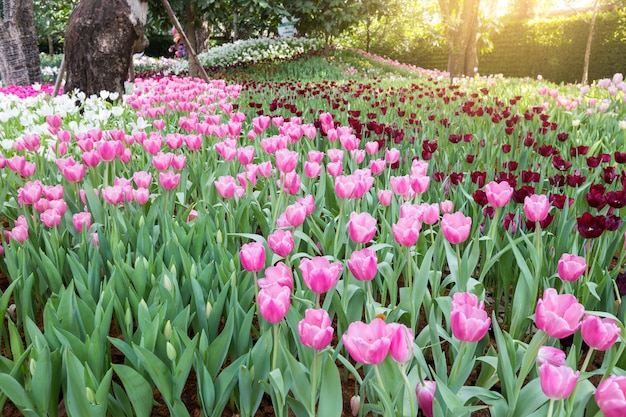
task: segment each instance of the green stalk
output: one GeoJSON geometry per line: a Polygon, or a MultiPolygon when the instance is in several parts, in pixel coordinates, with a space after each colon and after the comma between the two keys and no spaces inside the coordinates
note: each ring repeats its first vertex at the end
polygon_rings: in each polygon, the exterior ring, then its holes
{"type": "MultiPolygon", "coordinates": [[[[415,397],[414,392],[415,392],[412,388],[407,376],[401,364],[397,363],[399,369],[405,384],[407,391],[409,399],[410,409],[410,415],[412,416],[416,416],[417,414],[415,406],[415,397]]],[[[419,365],[418,368],[419,370],[419,365]]]]}
{"type": "Polygon", "coordinates": [[[550,399],[548,412],[547,417],[552,417],[554,406],[555,399],[550,399]]]}
{"type": "Polygon", "coordinates": [[[274,325],[274,330],[273,334],[274,338],[273,343],[273,350],[271,368],[272,370],[276,369],[277,358],[278,348],[278,323],[277,323],[275,324],[274,325]]]}
{"type": "Polygon", "coordinates": [[[317,384],[318,375],[319,357],[319,353],[317,349],[314,350],[313,365],[313,371],[311,385],[311,397],[310,410],[313,416],[317,415],[316,414],[317,384]]]}

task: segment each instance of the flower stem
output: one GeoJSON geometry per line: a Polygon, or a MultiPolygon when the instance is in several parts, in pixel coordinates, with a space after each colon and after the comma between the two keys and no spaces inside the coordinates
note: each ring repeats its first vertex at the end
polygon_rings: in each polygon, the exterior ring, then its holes
{"type": "Polygon", "coordinates": [[[316,415],[317,383],[318,374],[319,360],[319,353],[317,349],[314,350],[313,365],[313,371],[311,385],[311,396],[310,411],[314,417],[316,415]]]}
{"type": "Polygon", "coordinates": [[[554,406],[555,399],[550,399],[548,412],[547,417],[552,417],[554,406]]]}
{"type": "Polygon", "coordinates": [[[580,370],[581,374],[583,371],[584,373],[587,368],[587,366],[588,366],[592,356],[595,351],[595,349],[590,347],[588,351],[584,361],[580,370]]]}
{"type": "Polygon", "coordinates": [[[278,324],[277,322],[274,326],[273,351],[271,368],[272,370],[276,369],[277,358],[278,348],[278,324]]]}
{"type": "Polygon", "coordinates": [[[409,399],[410,409],[410,415],[412,416],[416,416],[415,402],[415,398],[414,391],[411,386],[410,382],[401,364],[397,363],[398,367],[403,378],[407,391],[409,399]]]}

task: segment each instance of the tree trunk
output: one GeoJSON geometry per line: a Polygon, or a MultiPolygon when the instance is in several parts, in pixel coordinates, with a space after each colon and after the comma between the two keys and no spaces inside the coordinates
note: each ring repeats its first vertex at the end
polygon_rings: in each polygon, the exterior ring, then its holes
{"type": "Polygon", "coordinates": [[[54,44],[53,39],[51,35],[49,35],[47,36],[48,46],[48,52],[50,56],[54,55],[54,44]]]}
{"type": "Polygon", "coordinates": [[[448,68],[451,79],[465,75],[468,76],[473,76],[478,64],[477,31],[478,31],[478,12],[480,0],[463,0],[460,5],[457,1],[439,0],[440,7],[443,19],[446,25],[446,39],[449,47],[448,68]]]}
{"type": "Polygon", "coordinates": [[[372,22],[371,18],[367,18],[366,21],[366,52],[368,53],[370,52],[371,38],[371,26],[372,22]]]}
{"type": "MultiPolygon", "coordinates": [[[[197,45],[196,32],[196,26],[195,22],[196,18],[195,8],[191,2],[186,4],[185,21],[185,31],[190,45],[193,49],[193,51],[198,51],[197,45]]],[[[189,72],[189,76],[193,78],[200,77],[200,71],[197,64],[196,65],[196,60],[192,59],[191,55],[189,51],[187,51],[187,57],[189,72]]]]}
{"type": "Polygon", "coordinates": [[[582,85],[587,84],[588,78],[588,74],[590,59],[593,36],[595,28],[596,20],[598,9],[598,0],[596,0],[594,6],[594,11],[591,19],[589,31],[584,58],[584,64],[583,73],[581,81],[582,85]]]}
{"type": "Polygon", "coordinates": [[[41,82],[41,72],[34,18],[34,0],[4,0],[3,5],[3,17],[0,21],[0,73],[4,85],[29,85],[41,82]]]}
{"type": "Polygon", "coordinates": [[[238,39],[238,13],[236,9],[233,13],[233,42],[237,41],[238,39]]]}
{"type": "Polygon", "coordinates": [[[67,79],[65,91],[70,92],[77,89],[89,96],[104,91],[115,92],[121,95],[125,92],[124,86],[132,60],[132,54],[139,49],[141,44],[145,44],[144,28],[147,18],[148,4],[146,0],[82,0],[71,14],[65,37],[65,58],[67,66],[67,79]]]}

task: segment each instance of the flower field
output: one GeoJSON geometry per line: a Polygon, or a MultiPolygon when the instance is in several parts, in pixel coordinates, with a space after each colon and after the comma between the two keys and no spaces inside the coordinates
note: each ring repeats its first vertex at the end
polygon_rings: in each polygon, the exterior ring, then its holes
{"type": "MultiPolygon", "coordinates": [[[[0,272],[5,279],[0,294],[0,402],[28,416],[151,416],[159,406],[174,416],[257,415],[270,404],[274,415],[495,416],[626,416],[626,361],[624,336],[626,163],[626,85],[619,74],[588,86],[558,86],[539,80],[479,77],[451,82],[445,73],[408,67],[356,52],[336,51],[331,57],[292,58],[307,52],[282,46],[251,64],[216,70],[222,77],[207,83],[177,75],[142,73],[124,97],[73,97],[49,97],[49,86],[22,89],[7,87],[0,95],[0,272]],[[182,399],[191,384],[195,389],[196,406],[182,399]]],[[[257,55],[247,50],[229,57],[257,55]]]]}

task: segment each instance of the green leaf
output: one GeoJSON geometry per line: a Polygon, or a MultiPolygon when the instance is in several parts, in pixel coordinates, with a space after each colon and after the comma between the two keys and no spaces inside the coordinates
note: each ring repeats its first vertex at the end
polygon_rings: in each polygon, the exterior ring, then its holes
{"type": "Polygon", "coordinates": [[[141,363],[148,373],[152,380],[159,390],[168,406],[172,406],[174,402],[173,388],[172,375],[165,363],[152,352],[141,346],[133,345],[133,348],[137,354],[141,363]]]}
{"type": "Polygon", "coordinates": [[[119,377],[122,382],[130,400],[134,411],[137,417],[149,417],[151,414],[153,398],[153,392],[150,385],[141,374],[134,369],[126,365],[117,364],[113,364],[112,368],[119,377]]]}
{"type": "Polygon", "coordinates": [[[0,376],[0,390],[22,411],[29,409],[34,411],[35,406],[30,397],[21,384],[13,377],[7,374],[1,373],[0,376]]]}
{"type": "Polygon", "coordinates": [[[341,416],[343,405],[341,384],[339,372],[335,363],[334,363],[330,357],[325,360],[321,375],[320,394],[318,409],[318,415],[331,417],[334,416],[341,416]]]}

